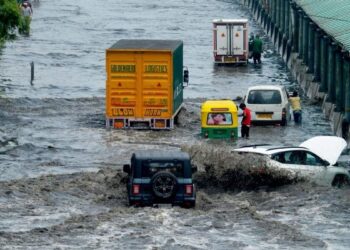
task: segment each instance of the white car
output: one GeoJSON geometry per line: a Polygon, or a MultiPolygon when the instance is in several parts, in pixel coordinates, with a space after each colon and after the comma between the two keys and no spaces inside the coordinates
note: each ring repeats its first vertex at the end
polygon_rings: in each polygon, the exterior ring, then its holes
{"type": "Polygon", "coordinates": [[[316,136],[300,144],[300,147],[281,147],[262,145],[254,145],[242,147],[234,150],[234,152],[243,153],[247,153],[265,155],[273,166],[282,169],[291,171],[297,174],[298,177],[310,179],[316,183],[323,185],[342,186],[350,183],[350,171],[344,167],[337,166],[337,160],[347,145],[346,141],[342,138],[334,136],[316,136]]]}
{"type": "Polygon", "coordinates": [[[245,105],[251,110],[251,117],[252,123],[262,123],[275,124],[277,123],[285,126],[291,118],[290,107],[287,91],[285,86],[277,85],[261,85],[248,88],[248,90],[244,100],[245,105]]]}

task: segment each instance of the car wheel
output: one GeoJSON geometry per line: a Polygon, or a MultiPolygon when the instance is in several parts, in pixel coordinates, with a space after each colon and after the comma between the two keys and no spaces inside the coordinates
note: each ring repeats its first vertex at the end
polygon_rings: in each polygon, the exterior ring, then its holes
{"type": "Polygon", "coordinates": [[[175,191],[177,184],[176,177],[171,173],[162,171],[157,173],[152,177],[151,182],[152,190],[155,196],[159,198],[166,199],[172,197],[176,190],[175,191]]]}
{"type": "Polygon", "coordinates": [[[346,186],[344,185],[349,185],[350,181],[348,177],[345,175],[336,175],[333,180],[332,185],[332,186],[340,188],[346,186]]]}

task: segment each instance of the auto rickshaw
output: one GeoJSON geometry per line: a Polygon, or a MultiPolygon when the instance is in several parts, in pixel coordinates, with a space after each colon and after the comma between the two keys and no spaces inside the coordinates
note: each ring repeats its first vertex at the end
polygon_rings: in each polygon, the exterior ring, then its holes
{"type": "Polygon", "coordinates": [[[238,110],[237,106],[233,101],[229,100],[208,100],[203,103],[201,107],[201,135],[206,138],[220,138],[218,139],[227,138],[238,139],[238,110]]]}

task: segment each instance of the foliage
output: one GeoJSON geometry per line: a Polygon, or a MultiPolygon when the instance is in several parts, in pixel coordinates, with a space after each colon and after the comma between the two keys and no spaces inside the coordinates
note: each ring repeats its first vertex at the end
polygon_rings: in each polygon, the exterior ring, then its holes
{"type": "Polygon", "coordinates": [[[23,18],[20,13],[20,9],[19,8],[16,0],[0,0],[0,41],[6,39],[12,38],[14,36],[14,32],[19,25],[23,22],[23,18]]]}
{"type": "Polygon", "coordinates": [[[31,18],[27,16],[27,17],[22,16],[19,24],[18,29],[19,33],[25,35],[29,35],[30,30],[30,26],[31,18]]]}

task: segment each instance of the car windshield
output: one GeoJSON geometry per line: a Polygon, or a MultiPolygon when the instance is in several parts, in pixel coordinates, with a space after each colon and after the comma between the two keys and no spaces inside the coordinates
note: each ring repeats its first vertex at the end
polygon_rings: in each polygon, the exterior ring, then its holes
{"type": "Polygon", "coordinates": [[[278,90],[251,90],[248,95],[248,98],[247,103],[250,104],[281,104],[282,101],[280,91],[278,90]]]}
{"type": "Polygon", "coordinates": [[[152,162],[145,161],[143,162],[142,163],[142,177],[151,177],[156,173],[160,171],[164,171],[169,172],[173,174],[177,177],[184,177],[184,172],[183,163],[181,162],[161,162],[163,161],[156,162],[152,161],[152,162]]]}

